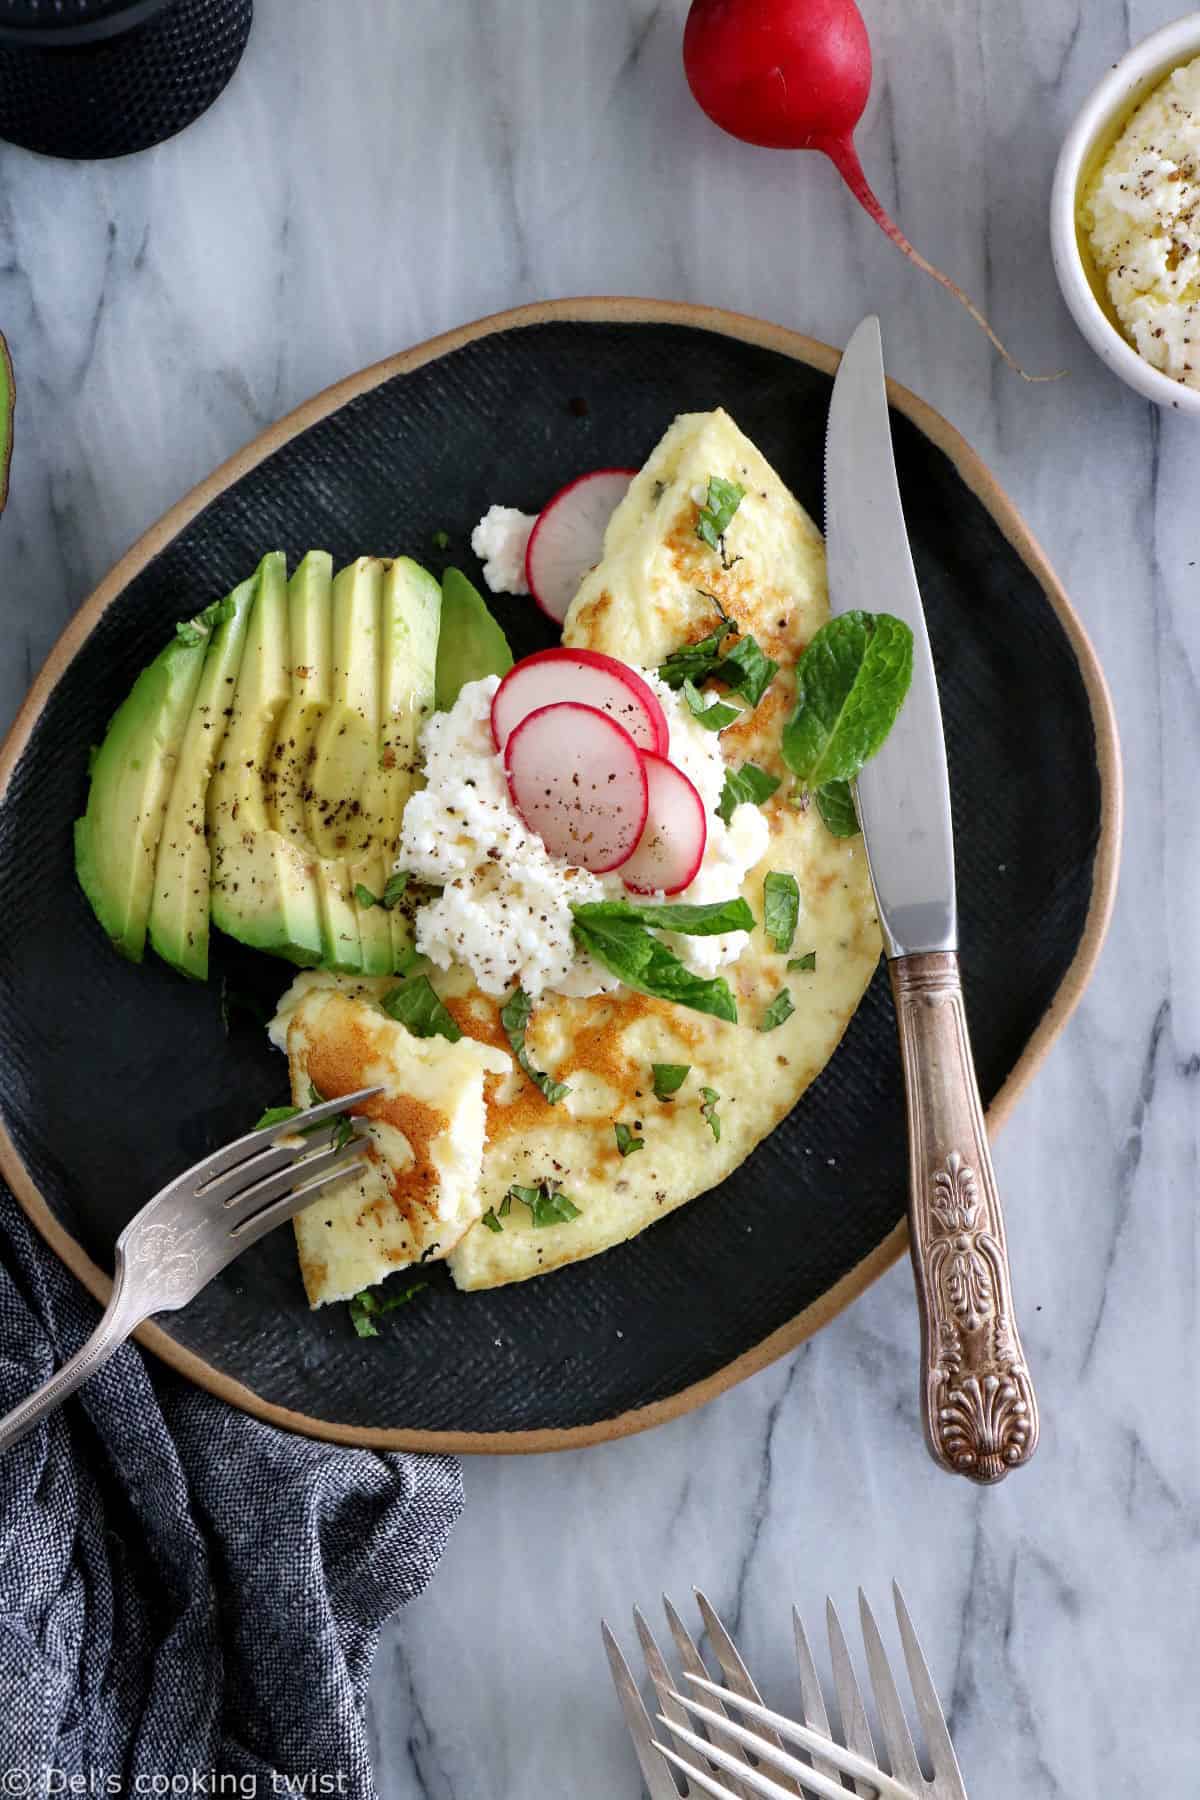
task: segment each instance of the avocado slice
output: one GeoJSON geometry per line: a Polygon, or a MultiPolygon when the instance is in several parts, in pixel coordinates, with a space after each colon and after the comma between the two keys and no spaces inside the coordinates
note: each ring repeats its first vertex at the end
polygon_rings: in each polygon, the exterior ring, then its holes
{"type": "Polygon", "coordinates": [[[462,686],[490,674],[505,675],[513,664],[513,657],[503,632],[492,616],[479,592],[461,571],[451,566],[443,573],[441,627],[437,657],[435,703],[437,711],[447,710],[453,705],[462,686]]]}
{"type": "MultiPolygon", "coordinates": [[[[434,707],[434,693],[443,596],[437,579],[409,557],[395,558],[384,574],[382,601],[381,777],[387,786],[380,810],[384,819],[385,883],[396,857],[405,805],[420,777],[419,736],[434,707]]],[[[404,908],[396,907],[389,912],[393,970],[399,972],[405,968],[412,949],[412,922],[404,908]]]]}
{"type": "Polygon", "coordinates": [[[173,967],[193,979],[206,980],[208,971],[211,859],[206,820],[208,790],[213,770],[222,748],[233,704],[256,582],[252,577],[212,610],[213,622],[200,677],[182,737],[156,858],[148,931],[152,949],[173,967]]]}
{"type": "Polygon", "coordinates": [[[156,858],[183,736],[206,657],[213,609],[177,629],[176,637],[138,677],[130,693],[114,715],[93,762],[87,809],[74,826],[75,865],[78,879],[98,919],[119,952],[134,962],[141,962],[153,895],[156,858]]]}
{"type": "Polygon", "coordinates": [[[218,927],[240,941],[305,966],[317,965],[322,959],[321,907],[310,853],[273,827],[270,806],[275,783],[276,726],[291,697],[291,660],[285,556],[280,551],[265,555],[260,566],[226,739],[209,788],[208,821],[212,855],[211,918],[218,927]]]}
{"type": "Polygon", "coordinates": [[[0,512],[4,507],[7,500],[13,436],[13,422],[15,406],[15,383],[11,359],[4,336],[0,333],[0,512]]]}

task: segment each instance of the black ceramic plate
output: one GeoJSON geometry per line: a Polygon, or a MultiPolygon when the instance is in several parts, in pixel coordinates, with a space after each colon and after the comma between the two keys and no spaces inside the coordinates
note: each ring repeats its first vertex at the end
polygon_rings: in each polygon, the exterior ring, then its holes
{"type": "MultiPolygon", "coordinates": [[[[88,746],[175,622],[231,588],[268,548],[327,547],[337,559],[408,551],[435,568],[453,560],[477,576],[468,533],[493,500],[533,510],[564,480],[591,467],[640,464],[677,412],[725,405],[819,519],[823,436],[835,353],[804,338],[723,314],[650,303],[598,301],[535,307],[469,328],[349,380],[274,429],[180,505],[134,549],[81,612],[41,675],[0,762],[0,1102],[7,1131],[0,1162],[34,1221],[94,1291],[104,1294],[117,1232],[161,1183],[285,1094],[284,1065],[245,1009],[221,1019],[220,988],[270,1004],[291,978],[288,967],[220,942],[210,986],[191,986],[152,958],[134,968],[111,952],[73,880],[70,825],[84,801],[88,746]]],[[[442,1271],[377,1341],[356,1339],[344,1309],[307,1310],[289,1230],[264,1239],[190,1305],[142,1334],[161,1355],[237,1403],[317,1433],[375,1443],[526,1449],[605,1438],[684,1410],[798,1342],[865,1286],[904,1246],[905,1176],[903,1098],[890,1002],[882,969],[831,1064],[784,1123],[729,1180],[622,1247],[542,1279],[490,1293],[457,1295],[442,1271]]],[[[1077,999],[1102,939],[1116,875],[1120,772],[1105,686],[1075,616],[1012,508],[956,433],[913,397],[895,389],[893,423],[900,481],[940,679],[956,819],[963,959],[981,1088],[995,1124],[1077,999]]],[[[496,603],[517,655],[550,641],[549,629],[529,600],[496,603]]]]}

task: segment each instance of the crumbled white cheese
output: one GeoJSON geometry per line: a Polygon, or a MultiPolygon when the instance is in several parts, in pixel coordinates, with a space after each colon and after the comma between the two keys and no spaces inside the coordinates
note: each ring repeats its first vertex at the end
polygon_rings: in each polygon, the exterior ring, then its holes
{"type": "Polygon", "coordinates": [[[1145,360],[1179,382],[1200,390],[1200,62],[1199,58],[1173,72],[1138,108],[1103,163],[1080,209],[1095,263],[1127,336],[1145,360]]]}
{"type": "Polygon", "coordinates": [[[537,517],[509,507],[493,505],[475,527],[471,537],[471,548],[482,563],[485,582],[491,592],[524,595],[530,591],[525,578],[525,560],[529,539],[537,517]]]}
{"type": "MultiPolygon", "coordinates": [[[[441,894],[417,910],[415,926],[416,948],[440,968],[465,963],[482,991],[499,997],[519,982],[533,999],[546,990],[581,996],[612,990],[620,983],[610,973],[577,951],[572,935],[571,904],[625,894],[619,871],[600,878],[552,856],[514,810],[490,728],[490,707],[499,679],[493,676],[464,685],[453,708],[430,719],[422,737],[426,785],[407,802],[396,867],[443,888],[441,894]]],[[[757,805],[736,807],[728,827],[716,814],[726,769],[716,736],[696,724],[682,699],[646,673],[664,707],[670,731],[670,757],[696,785],[706,808],[708,832],[704,861],[694,881],[677,899],[698,903],[731,899],[768,848],[769,828],[757,805]]],[[[670,935],[671,946],[696,973],[707,976],[738,956],[746,941],[744,932],[704,938],[670,935]]]]}

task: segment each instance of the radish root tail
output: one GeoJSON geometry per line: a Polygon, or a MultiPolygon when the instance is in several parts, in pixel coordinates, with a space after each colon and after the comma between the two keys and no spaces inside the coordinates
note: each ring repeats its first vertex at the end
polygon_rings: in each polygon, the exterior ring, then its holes
{"type": "Polygon", "coordinates": [[[1066,374],[1066,370],[1044,375],[1030,374],[1012,355],[981,311],[953,280],[919,253],[888,214],[870,186],[851,138],[822,139],[819,146],[830,158],[857,201],[891,241],[920,269],[938,283],[961,304],[1004,360],[1024,381],[1034,383],[1058,381],[1066,374]]]}

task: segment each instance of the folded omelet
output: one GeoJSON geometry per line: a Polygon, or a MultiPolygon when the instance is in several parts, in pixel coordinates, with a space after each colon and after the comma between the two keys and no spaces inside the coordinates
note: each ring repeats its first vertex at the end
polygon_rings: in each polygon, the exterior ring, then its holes
{"type": "Polygon", "coordinates": [[[721,734],[720,749],[729,764],[752,762],[781,780],[765,807],[770,848],[740,889],[761,921],[765,874],[790,870],[799,882],[801,916],[790,950],[778,953],[759,927],[726,973],[739,1005],[736,1025],[626,989],[581,1000],[546,994],[535,1005],[525,1045],[533,1064],[571,1087],[555,1106],[512,1064],[499,1066],[509,1048],[497,1000],[480,992],[462,967],[436,977],[437,990],[465,1036],[458,1043],[378,1037],[371,983],[319,1005],[314,993],[339,987],[339,977],[302,975],[293,988],[307,991],[287,1031],[294,1092],[303,1101],[309,1080],[330,1096],[373,1080],[388,1042],[397,1058],[392,1100],[419,1098],[413,1045],[423,1052],[422,1075],[447,1081],[444,1093],[421,1087],[422,1104],[438,1110],[436,1129],[412,1112],[388,1114],[395,1135],[378,1141],[382,1164],[374,1187],[324,1199],[297,1223],[309,1295],[314,1304],[344,1296],[437,1244],[459,1287],[472,1290],[524,1279],[609,1248],[725,1178],[781,1120],[830,1059],[872,976],[881,945],[862,840],[833,838],[814,809],[798,809],[780,752],[781,729],[793,706],[795,660],[828,616],[823,541],[812,520],[725,412],[677,418],[608,524],[602,562],[587,576],[567,616],[562,640],[650,668],[713,629],[716,604],[782,666],[760,703],[721,734]],[[701,507],[712,475],[739,483],[745,491],[719,555],[696,534],[701,507]],[[425,1147],[463,1132],[464,1169],[432,1208],[421,1198],[441,1189],[425,1147]],[[513,1187],[532,1189],[568,1195],[579,1215],[547,1224],[525,1203],[505,1200],[513,1187]],[[669,1099],[654,1095],[652,1063],[687,1065],[688,1075],[669,1099]],[[796,1010],[774,1030],[759,1030],[767,1006],[786,985],[796,1010]],[[469,1200],[457,1184],[474,1158],[478,1132],[485,1133],[478,1183],[469,1200]],[[645,1146],[622,1157],[613,1126],[620,1120],[645,1146]],[[332,1047],[360,1033],[373,1049],[350,1055],[332,1047]],[[813,952],[813,967],[789,973],[787,961],[813,952]]]}

